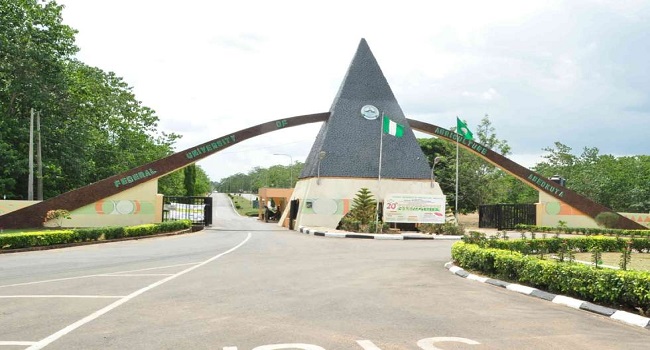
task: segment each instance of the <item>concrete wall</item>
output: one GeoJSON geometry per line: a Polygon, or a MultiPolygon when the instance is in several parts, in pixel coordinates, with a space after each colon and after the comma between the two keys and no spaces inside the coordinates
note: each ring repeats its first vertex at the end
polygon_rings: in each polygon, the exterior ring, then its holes
{"type": "Polygon", "coordinates": [[[364,187],[369,189],[375,200],[383,201],[386,194],[395,193],[402,193],[443,195],[438,183],[434,183],[432,188],[430,180],[382,179],[380,182],[376,179],[332,178],[321,178],[319,183],[317,178],[300,179],[296,185],[291,199],[300,199],[300,205],[295,227],[297,228],[301,226],[316,227],[336,228],[341,219],[350,209],[358,191],[364,187]]]}
{"type": "MultiPolygon", "coordinates": [[[[153,181],[145,182],[126,191],[116,194],[105,199],[72,211],[70,220],[63,220],[62,227],[93,227],[116,226],[128,226],[151,223],[161,222],[162,218],[162,195],[157,194],[157,181],[153,181]]],[[[50,220],[44,226],[50,227],[57,226],[56,222],[50,220]]]]}
{"type": "Polygon", "coordinates": [[[3,215],[16,210],[24,208],[39,202],[39,201],[17,200],[0,200],[0,215],[3,215]]]}
{"type": "MultiPolygon", "coordinates": [[[[578,227],[595,228],[599,227],[595,220],[567,204],[560,202],[553,197],[543,192],[539,192],[539,203],[537,203],[537,226],[557,226],[560,220],[566,222],[568,227],[578,227]]],[[[638,223],[650,228],[650,214],[640,213],[618,213],[638,223]]]]}

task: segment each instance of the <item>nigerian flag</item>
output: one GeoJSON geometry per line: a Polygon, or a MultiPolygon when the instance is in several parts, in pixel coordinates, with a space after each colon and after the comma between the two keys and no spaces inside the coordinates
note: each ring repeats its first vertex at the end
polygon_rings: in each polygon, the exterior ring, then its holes
{"type": "Polygon", "coordinates": [[[457,128],[456,132],[467,140],[473,140],[473,135],[472,133],[467,126],[467,124],[462,121],[457,117],[457,128]]]}
{"type": "Polygon", "coordinates": [[[404,126],[393,121],[388,117],[387,116],[383,116],[383,132],[394,136],[398,138],[402,138],[404,131],[404,126]]]}

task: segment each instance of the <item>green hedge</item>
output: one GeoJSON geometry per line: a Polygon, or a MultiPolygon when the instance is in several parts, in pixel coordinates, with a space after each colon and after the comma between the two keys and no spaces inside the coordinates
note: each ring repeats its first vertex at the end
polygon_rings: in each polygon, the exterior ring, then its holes
{"type": "Polygon", "coordinates": [[[67,244],[79,242],[109,240],[127,237],[137,237],[151,235],[159,233],[172,232],[192,228],[192,223],[188,220],[179,220],[154,224],[149,224],[126,227],[114,227],[92,228],[73,229],[47,230],[35,232],[29,232],[7,235],[0,235],[0,249],[4,250],[61,244],[67,244]]]}
{"type": "Polygon", "coordinates": [[[599,247],[602,252],[619,252],[627,246],[628,242],[631,242],[631,250],[641,253],[646,253],[650,252],[650,238],[620,238],[597,236],[562,238],[522,239],[509,240],[493,239],[488,239],[471,235],[463,238],[466,243],[473,243],[483,247],[494,248],[515,251],[525,254],[536,254],[541,252],[548,253],[558,253],[563,244],[568,249],[579,252],[585,252],[590,251],[595,247],[599,247]]]}
{"type": "Polygon", "coordinates": [[[650,230],[632,230],[622,229],[600,228],[589,228],[553,226],[541,226],[521,224],[516,224],[516,230],[522,232],[530,232],[553,233],[575,234],[596,235],[623,236],[631,236],[650,237],[650,230]]]}
{"type": "Polygon", "coordinates": [[[574,297],[617,308],[622,307],[633,310],[638,307],[644,310],[650,309],[650,273],[643,271],[629,271],[606,269],[601,269],[574,263],[563,263],[547,260],[543,260],[514,251],[481,247],[475,244],[470,244],[463,242],[457,242],[452,247],[452,257],[457,265],[466,269],[478,271],[486,275],[520,283],[550,292],[574,297]]]}

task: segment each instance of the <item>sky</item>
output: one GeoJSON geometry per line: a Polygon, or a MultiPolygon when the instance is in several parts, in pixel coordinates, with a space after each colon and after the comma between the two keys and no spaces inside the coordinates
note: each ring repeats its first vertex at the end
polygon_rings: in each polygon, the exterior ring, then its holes
{"type": "MultiPolygon", "coordinates": [[[[366,39],[406,117],[445,127],[455,126],[456,115],[465,121],[473,131],[487,113],[498,138],[511,145],[511,159],[529,168],[542,160],[543,150],[559,140],[579,155],[585,147],[597,147],[601,153],[619,156],[648,154],[650,147],[650,37],[650,2],[629,0],[515,1],[314,1],[106,0],[58,0],[64,5],[63,22],[77,30],[78,58],[86,64],[117,73],[132,87],[137,99],[157,112],[160,130],[182,135],[175,148],[179,151],[248,127],[281,118],[328,111],[362,37],[366,39]]],[[[277,131],[236,144],[198,163],[214,181],[251,169],[306,160],[321,123],[277,131]]],[[[416,137],[431,137],[417,132],[416,137]]]]}

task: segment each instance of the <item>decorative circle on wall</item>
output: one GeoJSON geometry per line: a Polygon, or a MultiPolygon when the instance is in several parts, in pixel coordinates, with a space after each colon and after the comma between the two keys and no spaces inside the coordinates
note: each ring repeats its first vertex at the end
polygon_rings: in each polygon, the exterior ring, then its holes
{"type": "Polygon", "coordinates": [[[95,203],[95,209],[98,214],[111,214],[113,213],[115,209],[115,205],[114,201],[108,200],[101,200],[95,203]]]}
{"type": "Polygon", "coordinates": [[[548,215],[557,215],[560,213],[561,209],[561,204],[558,202],[547,202],[545,206],[545,210],[548,215]]]}
{"type": "Polygon", "coordinates": [[[119,215],[138,214],[141,210],[141,203],[137,200],[101,200],[95,203],[95,210],[97,214],[103,215],[107,215],[114,214],[119,215]]]}
{"type": "Polygon", "coordinates": [[[135,210],[135,205],[133,201],[127,200],[121,200],[116,203],[116,210],[118,214],[132,214],[135,210]]]}
{"type": "Polygon", "coordinates": [[[337,212],[338,208],[338,205],[336,201],[332,199],[324,199],[320,198],[322,199],[317,199],[313,202],[312,207],[313,211],[317,214],[322,214],[331,215],[337,212]]]}

